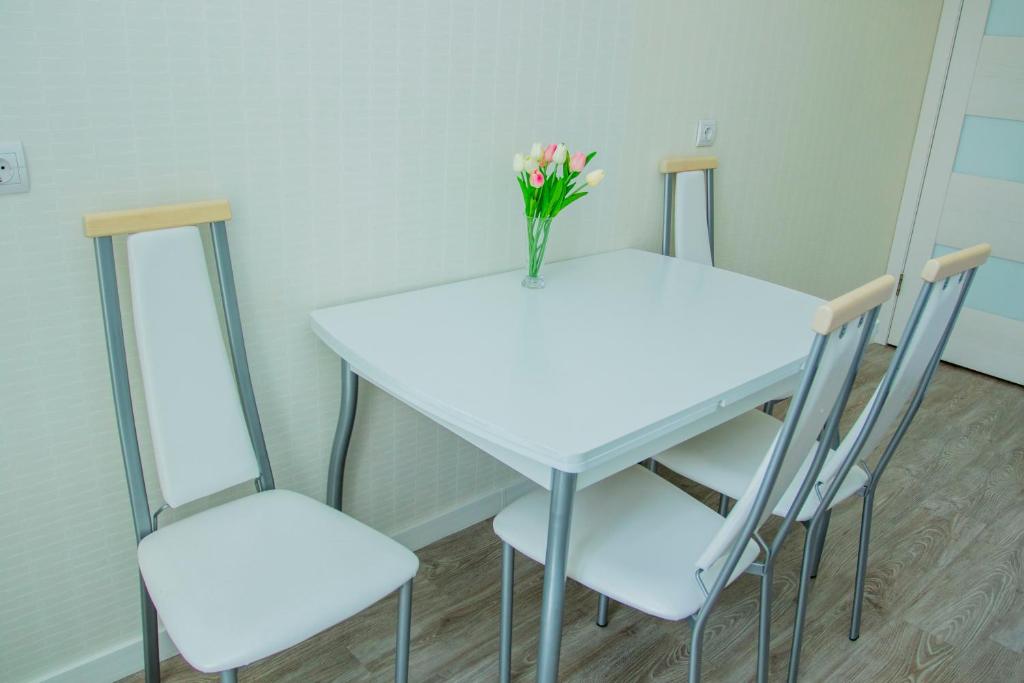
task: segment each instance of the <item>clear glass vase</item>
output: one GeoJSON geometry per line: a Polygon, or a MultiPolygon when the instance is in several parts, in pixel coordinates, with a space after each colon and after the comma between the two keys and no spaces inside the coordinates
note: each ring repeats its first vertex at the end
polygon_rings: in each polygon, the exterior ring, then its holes
{"type": "Polygon", "coordinates": [[[527,243],[528,251],[527,276],[522,280],[522,286],[529,289],[542,289],[545,285],[544,278],[539,274],[544,259],[549,233],[552,221],[552,217],[526,216],[527,243]]]}

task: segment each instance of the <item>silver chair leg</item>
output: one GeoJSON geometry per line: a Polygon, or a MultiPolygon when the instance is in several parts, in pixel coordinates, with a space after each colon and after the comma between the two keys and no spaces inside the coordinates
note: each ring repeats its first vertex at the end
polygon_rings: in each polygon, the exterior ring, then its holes
{"type": "Polygon", "coordinates": [[[762,411],[769,415],[773,415],[774,407],[780,401],[776,400],[769,400],[762,405],[762,411]]]}
{"type": "Polygon", "coordinates": [[[599,594],[598,607],[598,613],[596,625],[602,628],[608,626],[608,618],[609,598],[603,594],[599,594]]]}
{"type": "Polygon", "coordinates": [[[159,683],[161,677],[159,649],[157,611],[140,576],[140,596],[141,602],[145,679],[145,683],[159,683]]]}
{"type": "Polygon", "coordinates": [[[688,683],[696,683],[700,680],[702,664],[702,648],[704,631],[707,614],[703,611],[690,619],[692,628],[689,667],[688,683]]]}
{"type": "Polygon", "coordinates": [[[864,496],[856,574],[852,616],[849,637],[851,641],[855,641],[859,638],[863,604],[867,565],[873,506],[874,489],[869,488],[864,496]]]}
{"type": "Polygon", "coordinates": [[[816,579],[819,569],[822,555],[831,517],[831,509],[824,513],[820,530],[815,541],[814,559],[811,569],[810,578],[816,579]]]}
{"type": "Polygon", "coordinates": [[[653,457],[647,459],[644,463],[647,469],[652,472],[656,472],[656,461],[653,457]]]}
{"type": "Polygon", "coordinates": [[[718,511],[719,515],[724,517],[728,515],[730,505],[730,501],[729,497],[725,494],[721,492],[719,499],[718,511]]]}
{"type": "Polygon", "coordinates": [[[396,644],[395,675],[395,683],[407,683],[408,677],[410,650],[411,624],[412,596],[413,581],[411,578],[400,588],[396,644]]]}
{"type": "Polygon", "coordinates": [[[765,563],[764,570],[761,577],[759,626],[757,658],[757,683],[767,683],[770,665],[771,631],[771,623],[773,563],[769,557],[765,563]]]}
{"type": "Polygon", "coordinates": [[[237,683],[238,677],[237,678],[238,669],[231,669],[220,672],[220,679],[221,683],[237,683]]]}
{"type": "Polygon", "coordinates": [[[514,569],[515,549],[510,545],[503,542],[502,549],[501,584],[500,648],[499,653],[499,671],[501,683],[511,683],[511,660],[513,611],[514,569]]]}
{"type": "Polygon", "coordinates": [[[796,683],[798,674],[799,662],[801,648],[811,580],[810,575],[813,562],[813,557],[816,546],[815,539],[820,530],[821,524],[821,517],[814,517],[808,526],[804,546],[799,587],[798,598],[790,656],[788,679],[789,683],[796,683]]]}

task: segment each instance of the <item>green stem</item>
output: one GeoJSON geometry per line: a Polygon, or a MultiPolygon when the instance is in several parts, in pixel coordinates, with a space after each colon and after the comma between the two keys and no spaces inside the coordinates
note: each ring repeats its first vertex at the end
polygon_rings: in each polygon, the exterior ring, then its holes
{"type": "Polygon", "coordinates": [[[538,216],[527,216],[528,255],[528,276],[537,277],[545,255],[551,222],[550,218],[538,216]]]}

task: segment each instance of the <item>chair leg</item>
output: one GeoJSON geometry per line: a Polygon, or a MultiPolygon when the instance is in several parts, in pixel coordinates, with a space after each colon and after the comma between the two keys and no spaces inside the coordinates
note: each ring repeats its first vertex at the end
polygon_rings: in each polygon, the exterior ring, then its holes
{"type": "Polygon", "coordinates": [[[608,626],[608,618],[609,598],[603,594],[599,594],[598,607],[598,613],[596,625],[602,628],[608,626]]]}
{"type": "Polygon", "coordinates": [[[772,595],[773,565],[771,558],[767,558],[761,578],[760,595],[760,608],[757,659],[757,683],[767,683],[770,664],[771,630],[771,615],[772,595]]]}
{"type": "Polygon", "coordinates": [[[831,510],[827,510],[824,514],[822,520],[821,527],[815,540],[814,560],[811,569],[810,578],[816,579],[819,569],[822,555],[831,517],[831,510]]]}
{"type": "Polygon", "coordinates": [[[701,675],[702,661],[702,648],[706,616],[703,611],[691,619],[692,632],[689,665],[688,683],[698,683],[701,675]]]}
{"type": "Polygon", "coordinates": [[[799,662],[805,620],[809,597],[811,567],[813,563],[813,555],[816,545],[814,540],[819,532],[821,523],[819,517],[815,517],[808,526],[804,546],[798,595],[798,599],[790,657],[788,679],[789,683],[796,683],[798,674],[799,662]]]}
{"type": "Polygon", "coordinates": [[[859,638],[863,605],[864,593],[873,508],[873,502],[874,490],[869,487],[864,496],[856,574],[852,616],[849,637],[851,641],[855,641],[859,638]]]}
{"type": "Polygon", "coordinates": [[[411,579],[400,588],[396,644],[395,677],[396,683],[407,683],[408,679],[410,648],[412,599],[413,580],[411,579]]]}
{"type": "Polygon", "coordinates": [[[237,668],[220,672],[220,679],[221,683],[237,683],[238,677],[237,678],[238,670],[237,668]]]}
{"type": "Polygon", "coordinates": [[[730,505],[730,501],[729,497],[725,493],[721,493],[719,498],[718,513],[724,517],[728,515],[730,505]]]}
{"type": "Polygon", "coordinates": [[[143,635],[145,683],[159,683],[161,675],[159,649],[157,612],[140,575],[141,616],[143,635]]]}
{"type": "Polygon", "coordinates": [[[514,567],[515,549],[507,543],[502,544],[501,591],[500,643],[499,658],[499,671],[501,683],[511,683],[511,661],[513,610],[514,567]]]}

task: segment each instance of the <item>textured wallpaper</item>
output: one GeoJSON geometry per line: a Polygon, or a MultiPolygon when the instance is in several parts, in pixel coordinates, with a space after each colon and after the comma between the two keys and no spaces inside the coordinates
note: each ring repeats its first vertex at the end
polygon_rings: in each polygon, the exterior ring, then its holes
{"type": "MultiPolygon", "coordinates": [[[[236,219],[228,226],[254,380],[278,485],[321,498],[338,403],[338,361],[310,332],[307,315],[314,308],[522,266],[526,246],[510,156],[538,139],[594,148],[608,176],[601,190],[558,217],[548,259],[660,244],[661,179],[655,165],[665,153],[691,153],[697,118],[716,118],[719,125],[717,193],[719,264],[826,297],[884,271],[941,2],[934,0],[844,2],[542,2],[418,1],[170,2],[6,0],[0,3],[0,140],[23,140],[33,183],[30,193],[0,197],[0,679],[34,680],[138,637],[137,590],[130,519],[110,396],[92,250],[79,225],[84,212],[217,197],[230,198],[236,219]]],[[[346,510],[384,532],[395,533],[517,481],[515,474],[411,410],[364,384],[346,485],[346,510]]],[[[135,395],[144,451],[149,443],[137,385],[135,395]]],[[[149,480],[152,505],[162,503],[155,479],[149,480]]]]}

